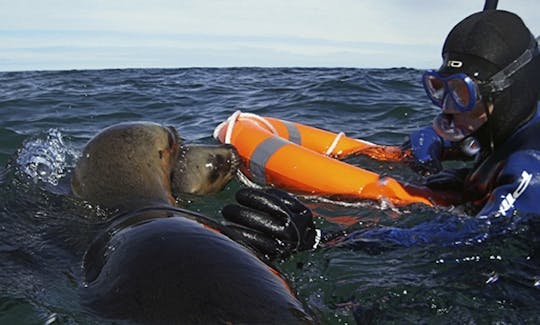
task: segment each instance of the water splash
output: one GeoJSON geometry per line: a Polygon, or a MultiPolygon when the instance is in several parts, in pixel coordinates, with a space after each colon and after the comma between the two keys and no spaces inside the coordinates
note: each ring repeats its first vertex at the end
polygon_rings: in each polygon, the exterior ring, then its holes
{"type": "Polygon", "coordinates": [[[56,186],[59,182],[66,174],[71,162],[76,155],[65,145],[61,132],[56,129],[49,129],[44,139],[40,137],[29,140],[24,143],[23,147],[19,150],[17,158],[17,163],[20,167],[21,171],[28,176],[35,182],[44,182],[56,186]]]}

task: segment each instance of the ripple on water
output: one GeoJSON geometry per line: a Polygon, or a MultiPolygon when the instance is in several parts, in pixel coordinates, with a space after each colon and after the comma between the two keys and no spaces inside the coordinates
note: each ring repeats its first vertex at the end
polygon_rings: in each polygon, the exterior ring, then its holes
{"type": "Polygon", "coordinates": [[[60,179],[66,176],[68,168],[72,167],[76,155],[64,142],[62,134],[58,129],[49,129],[44,137],[33,138],[25,142],[23,146],[19,151],[17,157],[17,163],[20,167],[23,173],[35,182],[42,182],[54,185],[58,185],[60,179]]]}

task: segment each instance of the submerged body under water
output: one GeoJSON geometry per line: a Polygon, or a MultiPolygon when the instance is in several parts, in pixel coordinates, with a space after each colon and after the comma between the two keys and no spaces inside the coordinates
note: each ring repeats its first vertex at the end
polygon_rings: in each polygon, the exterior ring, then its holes
{"type": "MultiPolygon", "coordinates": [[[[79,294],[82,255],[108,215],[98,208],[74,199],[69,194],[69,175],[85,143],[101,129],[114,123],[145,120],[176,126],[185,142],[214,143],[212,132],[217,125],[237,110],[294,121],[382,144],[401,144],[408,133],[431,122],[437,111],[429,102],[420,84],[421,71],[410,69],[354,69],[233,68],[229,69],[154,69],[0,73],[0,210],[0,323],[40,324],[45,323],[104,323],[102,319],[81,308],[79,294]]],[[[476,240],[431,241],[413,237],[410,242],[370,240],[337,239],[312,252],[303,252],[274,264],[290,282],[302,302],[320,322],[325,324],[378,323],[535,323],[540,320],[540,272],[539,239],[533,222],[514,225],[496,236],[479,233],[476,240]]],[[[431,225],[434,232],[445,233],[438,224],[459,228],[473,221],[460,207],[431,209],[423,206],[394,207],[378,202],[340,202],[318,197],[305,197],[301,200],[314,211],[316,224],[325,232],[344,231],[349,234],[368,229],[375,231],[384,227],[407,229],[431,225]]],[[[235,191],[243,185],[235,179],[223,192],[203,197],[187,196],[180,201],[183,206],[221,221],[220,208],[233,201],[235,191]]],[[[398,163],[382,163],[359,157],[347,161],[405,181],[422,181],[420,177],[398,163]]]]}

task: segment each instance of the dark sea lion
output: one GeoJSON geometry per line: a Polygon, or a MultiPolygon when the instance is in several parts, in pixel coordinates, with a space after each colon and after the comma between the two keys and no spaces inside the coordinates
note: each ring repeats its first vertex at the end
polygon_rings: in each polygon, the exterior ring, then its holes
{"type": "Polygon", "coordinates": [[[172,193],[175,195],[185,193],[202,195],[221,191],[226,184],[234,177],[239,164],[239,159],[235,148],[231,145],[185,145],[181,147],[178,161],[175,163],[172,178],[172,193]]]}
{"type": "MultiPolygon", "coordinates": [[[[108,221],[103,232],[98,235],[87,250],[83,262],[83,284],[80,289],[82,302],[91,312],[106,318],[151,323],[209,324],[220,323],[308,323],[312,321],[285,281],[279,274],[244,247],[227,237],[227,227],[198,214],[174,207],[170,189],[170,177],[181,148],[175,130],[155,124],[139,122],[118,125],[105,129],[88,143],[75,169],[72,183],[74,194],[95,203],[116,209],[120,212],[108,221]]],[[[191,172],[187,164],[185,169],[175,169],[177,181],[190,178],[181,174],[191,172]]]]}
{"type": "Polygon", "coordinates": [[[77,162],[71,181],[71,185],[74,195],[94,203],[98,203],[105,207],[122,209],[131,207],[134,202],[144,202],[154,204],[166,204],[175,202],[170,193],[170,184],[171,170],[178,156],[179,149],[178,142],[178,137],[174,128],[166,128],[156,123],[144,122],[118,124],[105,129],[89,141],[85,147],[80,158],[77,162]]]}

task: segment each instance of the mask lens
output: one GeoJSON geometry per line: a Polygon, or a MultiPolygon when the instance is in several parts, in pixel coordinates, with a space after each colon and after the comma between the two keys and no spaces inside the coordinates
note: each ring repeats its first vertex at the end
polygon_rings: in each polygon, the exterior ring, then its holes
{"type": "Polygon", "coordinates": [[[439,78],[435,76],[431,75],[426,75],[424,79],[424,82],[429,95],[432,99],[440,103],[442,102],[444,95],[445,91],[444,82],[439,78]]]}
{"type": "Polygon", "coordinates": [[[480,98],[477,84],[470,77],[463,73],[459,73],[446,76],[441,76],[438,72],[430,70],[424,73],[422,81],[427,94],[435,105],[443,108],[443,110],[451,109],[457,112],[468,112],[474,107],[478,99],[480,98]]]}
{"type": "Polygon", "coordinates": [[[457,78],[448,80],[447,84],[448,84],[449,91],[455,102],[460,106],[464,108],[468,108],[471,103],[474,99],[470,91],[470,88],[462,78],[457,78]]]}

